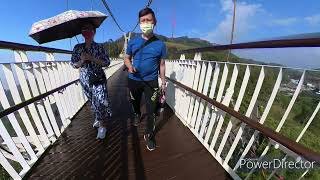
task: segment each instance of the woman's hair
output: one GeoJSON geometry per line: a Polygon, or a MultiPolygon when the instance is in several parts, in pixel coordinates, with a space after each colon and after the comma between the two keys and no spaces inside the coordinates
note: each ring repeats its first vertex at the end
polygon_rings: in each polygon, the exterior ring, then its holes
{"type": "Polygon", "coordinates": [[[139,11],[139,22],[141,17],[146,15],[151,14],[155,22],[155,25],[157,21],[155,15],[154,11],[150,8],[145,8],[139,11]]]}
{"type": "Polygon", "coordinates": [[[81,29],[88,26],[92,26],[94,32],[96,32],[96,26],[91,22],[87,22],[83,24],[82,23],[81,29]]]}

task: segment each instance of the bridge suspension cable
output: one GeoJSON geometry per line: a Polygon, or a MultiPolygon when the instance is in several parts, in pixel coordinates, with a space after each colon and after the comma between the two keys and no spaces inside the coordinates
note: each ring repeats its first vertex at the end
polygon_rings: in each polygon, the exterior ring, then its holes
{"type": "MultiPolygon", "coordinates": [[[[233,12],[232,27],[231,33],[230,46],[233,42],[234,34],[235,23],[236,13],[236,0],[233,0],[234,4],[233,12]]],[[[231,53],[231,49],[230,49],[227,54],[226,62],[227,60],[227,62],[229,61],[229,57],[231,53]]]]}
{"type": "MultiPolygon", "coordinates": [[[[154,0],[148,0],[148,2],[146,6],[146,8],[149,8],[151,5],[153,1],[154,0]]],[[[139,23],[139,21],[138,21],[134,28],[132,28],[134,29],[129,32],[134,32],[137,27],[139,23]]]]}
{"type": "Polygon", "coordinates": [[[112,18],[113,20],[116,24],[118,28],[121,32],[125,33],[125,32],[120,26],[116,20],[112,12],[111,11],[111,10],[105,0],[101,0],[103,4],[112,18]]]}
{"type": "MultiPolygon", "coordinates": [[[[121,27],[118,22],[117,22],[115,17],[112,12],[109,6],[105,0],[101,0],[103,4],[107,10],[113,20],[116,24],[118,28],[122,33],[126,33],[121,27]]],[[[150,7],[153,1],[154,0],[148,0],[147,5],[145,6],[146,8],[150,7]]],[[[137,27],[139,23],[138,21],[137,23],[133,29],[134,30],[128,31],[131,32],[135,31],[135,30],[137,27]]]]}
{"type": "MultiPolygon", "coordinates": [[[[115,23],[120,31],[123,33],[124,37],[124,46],[121,53],[120,52],[120,57],[122,57],[121,55],[125,54],[126,49],[128,41],[129,41],[131,34],[131,32],[135,31],[135,30],[137,27],[139,23],[139,20],[137,23],[133,29],[133,30],[128,32],[128,36],[126,35],[127,33],[121,28],[119,24],[116,20],[110,8],[105,0],[101,0],[103,4],[112,18],[115,23]]],[[[145,6],[146,8],[150,7],[153,1],[154,0],[148,0],[148,2],[146,6],[145,6]]]]}

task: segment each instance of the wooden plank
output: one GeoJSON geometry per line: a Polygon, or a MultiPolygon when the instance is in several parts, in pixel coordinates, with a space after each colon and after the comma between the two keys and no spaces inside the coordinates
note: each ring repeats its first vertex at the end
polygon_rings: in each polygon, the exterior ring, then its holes
{"type": "MultiPolygon", "coordinates": [[[[126,74],[120,70],[108,81],[108,87],[113,109],[114,115],[109,122],[107,140],[100,142],[95,140],[96,132],[92,127],[93,116],[88,105],[72,120],[72,125],[67,128],[62,135],[40,162],[28,175],[27,179],[50,179],[54,178],[59,179],[63,178],[70,179],[143,179],[231,179],[229,175],[192,134],[174,115],[170,109],[166,108],[157,121],[156,136],[157,149],[151,152],[146,149],[143,137],[145,122],[145,117],[138,128],[131,125],[130,113],[126,83],[126,74]]],[[[141,109],[145,112],[144,104],[141,109]]]]}

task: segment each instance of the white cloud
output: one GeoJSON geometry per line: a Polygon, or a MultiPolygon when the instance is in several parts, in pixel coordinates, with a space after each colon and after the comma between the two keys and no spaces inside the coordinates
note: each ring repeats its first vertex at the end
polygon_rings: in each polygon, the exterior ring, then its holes
{"type": "Polygon", "coordinates": [[[286,26],[288,26],[294,24],[298,22],[298,18],[292,17],[288,17],[290,18],[278,19],[274,20],[270,23],[273,25],[286,26]]]}
{"type": "MultiPolygon", "coordinates": [[[[220,0],[220,1],[222,8],[221,12],[226,14],[225,18],[220,22],[216,28],[209,32],[208,33],[206,39],[216,43],[225,43],[230,41],[230,36],[232,24],[233,14],[233,1],[231,0],[220,0]]],[[[236,15],[235,34],[234,39],[238,38],[237,37],[247,33],[249,29],[254,28],[253,23],[251,23],[252,20],[258,12],[263,10],[262,9],[261,4],[249,4],[245,2],[239,2],[238,0],[236,8],[236,15]]]]}
{"type": "Polygon", "coordinates": [[[320,24],[320,14],[316,14],[316,15],[305,17],[305,20],[311,25],[315,25],[313,26],[318,25],[320,24]]]}
{"type": "MultiPolygon", "coordinates": [[[[311,25],[320,25],[320,14],[307,17],[295,17],[281,18],[273,16],[272,14],[264,9],[261,4],[257,3],[245,2],[247,0],[238,0],[237,3],[234,43],[253,40],[261,38],[264,39],[279,35],[283,36],[293,34],[306,33],[295,27],[301,27],[301,23],[308,23],[311,25]]],[[[278,49],[257,49],[237,50],[232,52],[242,57],[249,58],[266,62],[272,62],[290,66],[306,68],[320,68],[320,48],[280,48],[278,49]]],[[[214,43],[225,44],[229,43],[232,24],[233,12],[233,0],[220,0],[221,8],[222,19],[215,28],[211,29],[204,38],[214,43]]]]}

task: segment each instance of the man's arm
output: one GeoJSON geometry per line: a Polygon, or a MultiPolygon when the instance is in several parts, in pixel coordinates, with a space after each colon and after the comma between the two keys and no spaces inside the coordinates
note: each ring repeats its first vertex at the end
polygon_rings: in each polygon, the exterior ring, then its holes
{"type": "Polygon", "coordinates": [[[163,46],[161,52],[160,68],[160,76],[162,83],[161,88],[164,90],[166,86],[165,68],[165,59],[167,56],[167,49],[165,44],[163,42],[163,46]]]}
{"type": "Polygon", "coordinates": [[[160,76],[162,84],[161,88],[162,87],[165,87],[166,83],[165,74],[165,61],[163,58],[160,62],[160,76]]]}
{"type": "Polygon", "coordinates": [[[128,68],[128,72],[131,73],[137,72],[136,71],[132,64],[132,41],[131,39],[128,43],[127,48],[125,53],[124,62],[125,66],[128,68]]]}
{"type": "Polygon", "coordinates": [[[134,73],[136,71],[134,67],[132,66],[131,59],[132,57],[131,56],[126,54],[124,59],[124,63],[128,69],[129,74],[130,73],[134,73]]]}

